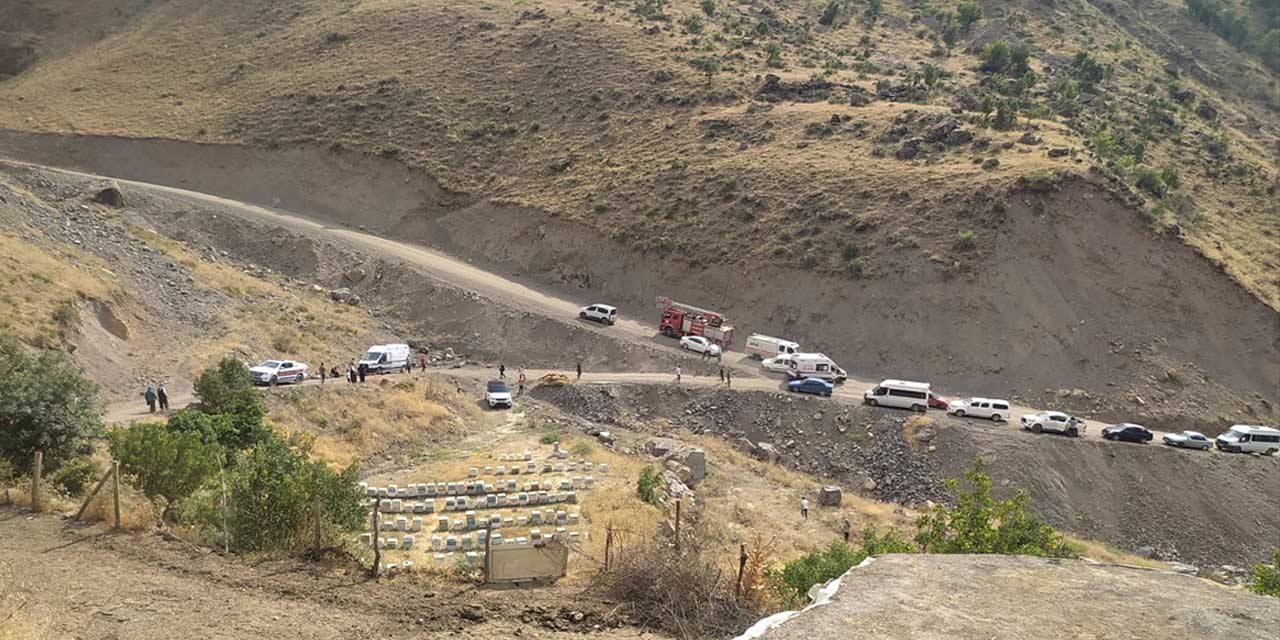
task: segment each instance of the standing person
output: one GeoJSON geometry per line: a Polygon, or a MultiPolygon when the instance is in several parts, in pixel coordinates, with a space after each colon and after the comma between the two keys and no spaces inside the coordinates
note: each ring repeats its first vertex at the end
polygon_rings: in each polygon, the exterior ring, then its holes
{"type": "Polygon", "coordinates": [[[524,379],[525,377],[525,370],[523,366],[519,366],[517,371],[518,373],[518,378],[520,379],[524,379]]]}
{"type": "Polygon", "coordinates": [[[321,385],[324,385],[327,375],[327,370],[324,363],[322,361],[319,368],[320,372],[321,385]]]}
{"type": "Polygon", "coordinates": [[[710,346],[706,347],[701,353],[701,359],[705,361],[708,357],[710,349],[710,346]]]}
{"type": "Polygon", "coordinates": [[[807,496],[803,496],[801,502],[801,513],[803,519],[807,520],[809,509],[809,502],[807,496]]]}
{"type": "Polygon", "coordinates": [[[725,383],[726,379],[725,378],[725,370],[722,365],[719,369],[719,374],[720,382],[721,384],[725,383]]]}
{"type": "Polygon", "coordinates": [[[725,380],[727,388],[731,388],[731,370],[725,370],[725,380]]]}
{"type": "Polygon", "coordinates": [[[167,393],[164,385],[162,382],[157,389],[157,398],[159,405],[160,411],[168,411],[169,407],[169,402],[167,393]]]}
{"type": "Polygon", "coordinates": [[[675,380],[676,384],[680,384],[682,377],[682,368],[678,363],[675,368],[675,380]]]}
{"type": "Polygon", "coordinates": [[[522,371],[518,375],[518,389],[517,398],[523,395],[526,379],[526,374],[522,371]]]}
{"type": "Polygon", "coordinates": [[[145,390],[142,394],[147,405],[150,413],[154,413],[156,409],[156,405],[157,395],[152,384],[148,383],[148,384],[145,390]]]}
{"type": "Polygon", "coordinates": [[[367,369],[367,365],[361,362],[358,368],[358,378],[360,383],[364,383],[366,381],[367,369]]]}
{"type": "Polygon", "coordinates": [[[506,368],[504,363],[500,363],[498,367],[499,379],[505,379],[505,372],[506,368]]]}
{"type": "Polygon", "coordinates": [[[577,380],[580,380],[582,376],[583,370],[581,361],[579,360],[576,365],[577,380]]]}
{"type": "Polygon", "coordinates": [[[846,544],[850,541],[851,528],[851,524],[848,518],[844,517],[842,524],[842,529],[843,539],[846,544]]]}
{"type": "Polygon", "coordinates": [[[425,371],[427,364],[428,358],[426,348],[424,351],[419,353],[419,367],[420,371],[425,371]]]}
{"type": "Polygon", "coordinates": [[[347,377],[349,383],[354,384],[357,379],[356,368],[353,360],[349,360],[348,367],[348,373],[347,377]]]}

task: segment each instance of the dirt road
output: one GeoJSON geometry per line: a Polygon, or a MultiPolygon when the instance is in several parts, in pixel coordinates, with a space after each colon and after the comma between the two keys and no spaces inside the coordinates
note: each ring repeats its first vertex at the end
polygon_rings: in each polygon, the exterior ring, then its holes
{"type": "MultiPolygon", "coordinates": [[[[626,311],[614,326],[606,326],[578,319],[578,307],[598,301],[592,300],[572,300],[507,279],[440,252],[350,229],[324,224],[293,213],[259,206],[194,191],[0,159],[0,163],[32,167],[93,179],[112,180],[132,188],[171,194],[232,209],[239,214],[301,231],[331,236],[365,252],[402,260],[443,282],[470,290],[513,307],[562,322],[571,322],[616,339],[650,347],[657,345],[676,354],[683,353],[674,341],[658,338],[656,328],[634,317],[642,310],[626,311]]],[[[726,351],[721,363],[735,373],[735,388],[747,390],[786,390],[781,381],[762,372],[755,361],[738,351],[726,351]]],[[[653,383],[674,381],[674,370],[671,375],[655,373],[588,373],[585,382],[653,383]]],[[[145,408],[138,401],[112,406],[107,413],[108,422],[128,421],[148,417],[145,408]]],[[[873,380],[851,378],[836,389],[835,397],[846,401],[861,402],[863,390],[876,384],[873,380]]],[[[1008,428],[1017,429],[1021,415],[1040,411],[1032,407],[1014,406],[1008,428]]],[[[1100,438],[1103,423],[1087,420],[1085,438],[1100,438]]],[[[694,385],[719,384],[718,378],[686,376],[683,383],[694,385]]],[[[482,370],[453,370],[468,377],[483,377],[482,370]]],[[[174,397],[173,406],[180,407],[190,401],[190,397],[174,397]]],[[[1159,443],[1163,433],[1155,432],[1153,441],[1159,443]]],[[[544,372],[531,372],[531,379],[544,372]]],[[[956,398],[967,394],[955,393],[956,398]]]]}

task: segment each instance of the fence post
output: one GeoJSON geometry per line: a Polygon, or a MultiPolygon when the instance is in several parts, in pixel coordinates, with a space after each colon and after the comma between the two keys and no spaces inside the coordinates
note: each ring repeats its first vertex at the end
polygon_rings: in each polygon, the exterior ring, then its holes
{"type": "Polygon", "coordinates": [[[321,548],[322,536],[321,500],[320,496],[316,496],[314,500],[314,547],[317,552],[321,548]]]}
{"type": "Polygon", "coordinates": [[[613,531],[612,522],[610,521],[607,526],[606,535],[606,544],[604,566],[606,571],[610,570],[611,558],[611,549],[613,541],[613,531]]]}
{"type": "Polygon", "coordinates": [[[737,580],[735,586],[735,601],[740,601],[742,582],[745,567],[748,560],[748,556],[746,552],[744,543],[740,543],[739,568],[738,566],[737,580]]]}
{"type": "Polygon", "coordinates": [[[228,513],[228,506],[226,485],[224,468],[220,459],[220,474],[221,494],[220,507],[222,518],[222,527],[224,554],[229,553],[228,513]]]}
{"type": "Polygon", "coordinates": [[[31,491],[31,510],[34,512],[40,512],[40,486],[42,471],[42,451],[38,450],[34,452],[34,458],[31,491]]]}
{"type": "Polygon", "coordinates": [[[80,520],[87,508],[105,485],[107,481],[111,479],[115,473],[114,468],[109,468],[86,499],[72,520],[80,520]]]}
{"type": "Polygon", "coordinates": [[[485,585],[489,583],[491,575],[491,547],[492,521],[488,520],[486,525],[485,550],[485,555],[483,571],[485,585]]]}
{"type": "Polygon", "coordinates": [[[381,496],[376,496],[374,506],[372,517],[373,523],[373,532],[371,536],[371,542],[374,547],[374,560],[372,570],[372,576],[375,580],[379,577],[380,565],[380,551],[381,547],[378,543],[379,527],[379,517],[381,500],[381,496]]]}
{"type": "Polygon", "coordinates": [[[681,545],[680,536],[681,506],[682,502],[682,499],[677,499],[675,504],[676,508],[675,515],[675,548],[678,553],[681,545]]]}
{"type": "Polygon", "coordinates": [[[119,461],[113,460],[112,473],[113,496],[114,518],[114,529],[121,529],[120,495],[119,486],[119,461]]]}

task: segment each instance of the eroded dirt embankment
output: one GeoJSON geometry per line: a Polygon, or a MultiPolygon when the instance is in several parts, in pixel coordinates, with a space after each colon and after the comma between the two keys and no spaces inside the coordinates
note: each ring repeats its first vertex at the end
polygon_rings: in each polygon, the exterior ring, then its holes
{"type": "Polygon", "coordinates": [[[597,298],[619,304],[627,315],[653,319],[653,296],[661,294],[723,310],[737,323],[741,336],[754,331],[786,336],[832,356],[858,375],[931,380],[940,390],[1011,397],[1015,401],[1050,404],[1101,419],[1136,421],[1166,429],[1196,428],[1213,433],[1234,422],[1273,422],[1280,419],[1280,317],[1178,239],[1154,235],[1127,205],[1085,181],[1069,181],[1047,190],[1011,194],[979,220],[998,248],[958,268],[949,262],[904,258],[895,271],[852,280],[803,273],[762,264],[739,264],[729,255],[720,263],[692,263],[678,256],[633,251],[582,226],[546,214],[444,190],[428,175],[383,158],[317,148],[265,149],[146,140],[8,133],[0,135],[0,154],[234,197],[441,249],[498,273],[582,299],[597,298]]]}
{"type": "Polygon", "coordinates": [[[932,426],[908,428],[910,413],[780,393],[677,388],[663,385],[617,385],[534,389],[533,396],[592,421],[644,430],[658,424],[722,436],[749,451],[774,450],[783,465],[830,479],[883,500],[912,504],[945,497],[944,479],[961,477],[979,456],[986,462],[996,496],[1011,497],[1018,489],[1029,492],[1034,510],[1057,528],[1132,551],[1149,545],[1165,558],[1198,564],[1247,563],[1266,560],[1276,544],[1275,532],[1280,530],[1280,458],[1184,451],[1156,445],[1135,445],[1030,434],[1012,425],[952,418],[931,412],[932,426]]]}

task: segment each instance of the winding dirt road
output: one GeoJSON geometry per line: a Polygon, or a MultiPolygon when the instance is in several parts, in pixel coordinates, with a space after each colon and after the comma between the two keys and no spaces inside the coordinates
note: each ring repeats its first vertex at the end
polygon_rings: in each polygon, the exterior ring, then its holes
{"type": "MultiPolygon", "coordinates": [[[[226,208],[242,216],[343,242],[356,250],[401,260],[424,272],[427,276],[517,308],[558,321],[577,323],[589,330],[605,333],[616,339],[651,347],[658,346],[680,355],[676,342],[658,338],[654,326],[633,318],[621,317],[613,327],[577,319],[578,308],[597,300],[570,300],[555,293],[536,289],[484,270],[441,252],[342,227],[324,224],[297,214],[188,190],[9,160],[0,160],[0,164],[33,168],[98,180],[108,180],[137,189],[167,194],[226,208]]],[[[733,390],[786,391],[782,379],[762,371],[756,362],[741,352],[726,351],[721,363],[734,372],[733,390]]],[[[586,373],[582,382],[594,384],[674,384],[674,370],[671,374],[626,372],[586,373]]],[[[105,415],[107,422],[127,422],[149,417],[140,400],[110,406],[105,415]]],[[[835,390],[834,400],[861,402],[863,390],[876,384],[873,380],[851,378],[835,390]]],[[[495,374],[492,369],[462,368],[439,370],[473,380],[481,380],[495,374]]],[[[1019,430],[1019,417],[1040,409],[1014,405],[1007,429],[1019,430]]],[[[683,384],[702,387],[721,384],[718,378],[684,375],[683,384]]],[[[1104,423],[1087,420],[1085,438],[1100,438],[1104,423]]],[[[190,396],[176,396],[171,399],[172,406],[181,407],[190,402],[190,396]]],[[[529,371],[531,381],[548,371],[529,371]]],[[[1154,432],[1153,442],[1159,443],[1163,433],[1154,432]]]]}

